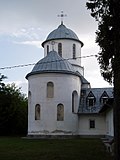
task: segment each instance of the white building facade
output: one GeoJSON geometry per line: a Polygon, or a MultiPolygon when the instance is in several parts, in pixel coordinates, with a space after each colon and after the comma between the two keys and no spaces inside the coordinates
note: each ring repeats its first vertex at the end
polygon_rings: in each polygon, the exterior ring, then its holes
{"type": "Polygon", "coordinates": [[[112,96],[112,89],[96,89],[92,89],[89,82],[84,78],[84,71],[81,65],[81,48],[83,44],[74,32],[66,27],[62,22],[57,28],[49,34],[47,38],[42,44],[44,51],[44,58],[38,61],[31,72],[27,74],[26,78],[28,79],[28,132],[28,136],[40,136],[75,135],[106,135],[106,117],[98,113],[101,107],[105,98],[107,99],[112,96]]]}

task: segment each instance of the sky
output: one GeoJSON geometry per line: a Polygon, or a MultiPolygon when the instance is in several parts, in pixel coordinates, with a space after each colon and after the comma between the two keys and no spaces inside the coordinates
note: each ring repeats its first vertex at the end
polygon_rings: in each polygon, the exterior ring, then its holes
{"type": "MultiPolygon", "coordinates": [[[[99,46],[95,42],[96,37],[95,33],[97,29],[97,23],[94,18],[90,17],[90,12],[91,11],[87,10],[86,3],[87,0],[28,0],[0,0],[0,60],[0,73],[8,77],[3,81],[7,84],[10,84],[14,82],[16,86],[21,87],[21,92],[27,94],[27,90],[28,82],[25,77],[33,69],[33,65],[28,66],[24,67],[17,67],[9,69],[3,69],[1,68],[35,63],[42,59],[44,55],[44,51],[41,44],[46,38],[50,32],[57,28],[60,24],[61,20],[58,16],[62,10],[67,15],[64,19],[64,23],[66,27],[74,31],[82,42],[85,43],[81,50],[81,56],[87,56],[95,54],[96,55],[100,51],[99,46]]],[[[88,58],[83,58],[81,59],[84,70],[84,75],[87,80],[91,83],[91,88],[111,87],[108,83],[104,81],[100,73],[99,65],[96,57],[90,57],[88,58]]]]}

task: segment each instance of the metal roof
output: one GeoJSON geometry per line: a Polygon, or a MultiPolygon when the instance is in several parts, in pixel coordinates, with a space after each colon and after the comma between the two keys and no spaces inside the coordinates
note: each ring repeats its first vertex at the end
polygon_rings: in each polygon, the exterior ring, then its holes
{"type": "Polygon", "coordinates": [[[82,47],[83,46],[83,42],[80,41],[78,37],[72,30],[67,28],[65,25],[61,24],[62,25],[59,25],[57,29],[53,30],[48,36],[44,42],[43,41],[42,45],[44,48],[44,43],[50,40],[63,39],[68,39],[75,40],[81,43],[82,47]]]}
{"type": "Polygon", "coordinates": [[[74,74],[78,76],[80,75],[75,71],[73,67],[70,63],[70,62],[66,60],[59,56],[57,52],[55,51],[50,51],[47,56],[42,59],[36,63],[36,64],[33,69],[26,77],[27,78],[28,76],[42,73],[61,73],[70,74],[74,74]]]}
{"type": "Polygon", "coordinates": [[[99,113],[99,112],[103,105],[104,104],[100,101],[102,96],[104,92],[106,92],[108,96],[108,98],[113,98],[113,89],[112,87],[110,88],[87,88],[82,90],[81,93],[80,103],[78,111],[79,114],[92,114],[99,113]],[[95,103],[94,106],[88,106],[87,99],[88,96],[90,92],[94,95],[95,99],[95,103]]]}
{"type": "Polygon", "coordinates": [[[81,80],[82,84],[91,84],[84,78],[86,77],[83,77],[77,70],[77,74],[78,73],[81,80]]]}

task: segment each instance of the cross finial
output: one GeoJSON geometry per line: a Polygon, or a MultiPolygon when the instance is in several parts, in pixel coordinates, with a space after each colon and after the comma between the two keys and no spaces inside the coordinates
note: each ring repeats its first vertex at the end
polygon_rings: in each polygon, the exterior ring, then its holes
{"type": "Polygon", "coordinates": [[[61,18],[61,24],[63,24],[63,18],[67,16],[66,13],[65,15],[63,11],[62,10],[60,15],[57,16],[61,18]]]}

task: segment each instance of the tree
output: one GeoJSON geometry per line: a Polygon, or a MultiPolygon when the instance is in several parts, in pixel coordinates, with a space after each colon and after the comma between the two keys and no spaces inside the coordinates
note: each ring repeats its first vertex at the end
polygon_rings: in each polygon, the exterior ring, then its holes
{"type": "Polygon", "coordinates": [[[87,8],[91,10],[91,16],[95,18],[98,23],[98,29],[96,32],[97,38],[96,36],[96,41],[100,47],[100,50],[98,60],[100,67],[101,73],[105,80],[109,82],[109,83],[113,83],[114,87],[114,129],[115,149],[115,160],[116,160],[120,159],[120,48],[119,50],[120,42],[120,1],[118,0],[88,0],[87,4],[86,2],[87,8]]]}
{"type": "Polygon", "coordinates": [[[3,75],[0,73],[0,90],[1,92],[1,88],[2,90],[5,85],[2,81],[7,78],[7,77],[3,75]]]}
{"type": "Polygon", "coordinates": [[[20,88],[17,88],[14,83],[10,85],[6,85],[1,81],[6,77],[2,75],[1,74],[0,83],[0,135],[4,135],[19,134],[26,134],[27,130],[27,99],[24,94],[23,95],[20,91],[20,88]]]}

